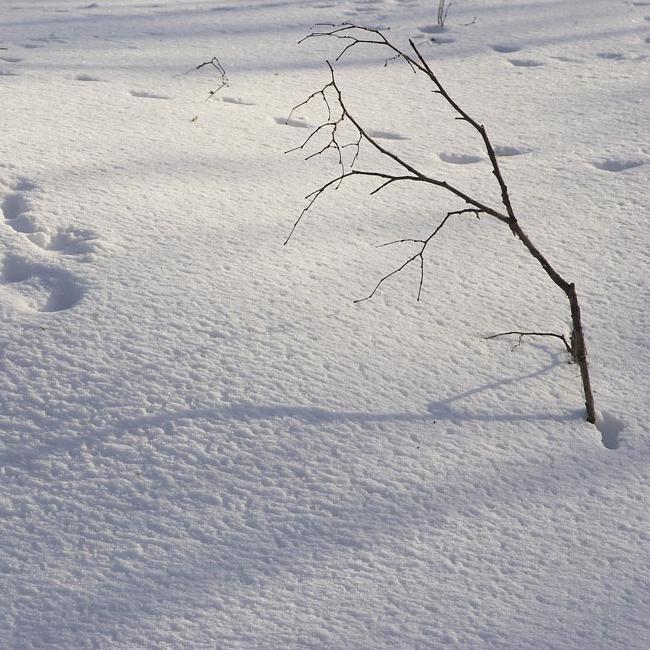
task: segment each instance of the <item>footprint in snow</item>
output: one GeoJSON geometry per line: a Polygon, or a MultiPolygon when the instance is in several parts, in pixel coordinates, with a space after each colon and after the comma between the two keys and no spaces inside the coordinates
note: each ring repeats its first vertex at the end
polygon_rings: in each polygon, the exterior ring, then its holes
{"type": "MultiPolygon", "coordinates": [[[[4,258],[0,272],[0,297],[15,308],[24,311],[47,313],[65,311],[75,306],[84,296],[85,288],[82,282],[72,273],[49,262],[34,261],[20,255],[11,253],[4,258]]],[[[40,228],[33,216],[29,196],[38,186],[28,178],[19,178],[13,182],[7,182],[0,178],[0,208],[5,224],[41,250],[75,256],[85,254],[84,261],[89,261],[99,238],[94,231],[72,227],[61,227],[51,230],[40,228]]],[[[13,166],[0,164],[0,168],[13,169],[13,166]]]]}
{"type": "Polygon", "coordinates": [[[400,134],[394,132],[378,130],[368,130],[367,132],[370,137],[378,139],[397,140],[408,140],[409,138],[400,134]]]}
{"type": "Polygon", "coordinates": [[[461,165],[474,164],[479,162],[483,160],[483,157],[475,155],[452,153],[454,152],[441,152],[438,157],[444,162],[451,164],[461,165]]]}
{"type": "Polygon", "coordinates": [[[254,106],[255,102],[248,101],[243,99],[229,96],[223,96],[221,99],[222,102],[227,103],[246,106],[254,106]]]}
{"type": "Polygon", "coordinates": [[[418,27],[419,31],[426,34],[438,34],[446,32],[447,28],[441,26],[436,24],[435,25],[431,24],[432,25],[425,25],[418,27]]]}
{"type": "MultiPolygon", "coordinates": [[[[30,38],[29,41],[33,43],[37,43],[36,47],[42,47],[48,43],[53,43],[64,44],[68,42],[67,40],[57,36],[53,34],[46,37],[40,37],[30,38]]],[[[27,47],[25,44],[23,47],[27,47]]]]}
{"type": "Polygon", "coordinates": [[[434,36],[429,39],[429,42],[440,45],[453,43],[457,40],[451,36],[437,35],[439,36],[434,36]]]}
{"type": "Polygon", "coordinates": [[[514,156],[523,155],[531,152],[532,150],[527,148],[503,145],[494,145],[494,151],[497,157],[510,157],[514,156]]]}
{"type": "Polygon", "coordinates": [[[366,13],[370,13],[376,11],[375,7],[371,6],[356,6],[354,10],[348,13],[347,15],[356,15],[366,13]]]}
{"type": "Polygon", "coordinates": [[[490,45],[491,49],[496,52],[500,53],[509,54],[517,52],[522,49],[520,46],[515,44],[502,43],[500,44],[494,44],[490,45]]]}
{"type": "Polygon", "coordinates": [[[295,117],[295,118],[275,117],[274,120],[277,124],[294,127],[295,128],[311,128],[304,118],[295,117]]]}
{"type": "Polygon", "coordinates": [[[78,303],[84,295],[84,289],[80,282],[69,272],[46,264],[35,263],[15,255],[10,255],[5,258],[0,276],[0,294],[10,301],[14,307],[24,310],[48,313],[63,311],[69,309],[78,303]]]}
{"type": "Polygon", "coordinates": [[[80,261],[91,261],[99,243],[99,236],[95,231],[88,229],[82,229],[71,226],[48,229],[39,226],[33,214],[28,194],[38,188],[30,179],[21,178],[8,187],[10,191],[6,193],[0,202],[0,208],[6,224],[16,232],[24,235],[34,245],[44,251],[51,251],[72,256],[85,255],[80,261]]]}
{"type": "Polygon", "coordinates": [[[167,100],[171,99],[171,97],[164,95],[152,92],[146,91],[142,91],[132,90],[128,92],[130,92],[131,96],[139,98],[152,99],[167,100]]]}
{"type": "Polygon", "coordinates": [[[596,56],[601,59],[620,61],[625,59],[627,57],[623,53],[617,52],[599,52],[596,56]]]}
{"type": "Polygon", "coordinates": [[[32,221],[27,214],[31,208],[26,197],[26,193],[36,188],[35,185],[26,179],[20,179],[8,188],[11,190],[3,196],[0,205],[0,210],[7,224],[17,232],[33,232],[32,221]]]}
{"type": "Polygon", "coordinates": [[[626,170],[635,168],[644,165],[648,161],[636,159],[615,159],[610,158],[592,162],[593,166],[600,170],[611,172],[622,172],[626,170]]]}
{"type": "Polygon", "coordinates": [[[508,61],[512,66],[517,67],[524,67],[528,68],[544,66],[544,62],[534,59],[508,59],[508,61]]]}
{"type": "Polygon", "coordinates": [[[14,64],[22,62],[23,60],[22,58],[10,56],[0,56],[0,61],[4,61],[5,62],[14,64]]]}
{"type": "Polygon", "coordinates": [[[100,82],[104,80],[92,76],[87,74],[80,74],[75,76],[75,80],[77,81],[88,82],[100,82]]]}
{"type": "Polygon", "coordinates": [[[6,70],[0,69],[0,77],[3,76],[18,76],[18,74],[10,70],[6,70]]]}
{"type": "Polygon", "coordinates": [[[603,411],[597,414],[596,422],[596,426],[601,434],[602,444],[608,449],[615,450],[619,448],[620,444],[620,435],[626,427],[624,421],[618,418],[607,411],[603,411]]]}
{"type": "Polygon", "coordinates": [[[65,255],[74,256],[80,255],[89,256],[84,258],[87,262],[91,260],[98,247],[99,237],[95,231],[90,229],[81,229],[71,226],[58,228],[51,232],[47,232],[42,230],[36,231],[27,235],[28,239],[35,245],[43,250],[48,251],[58,252],[65,255]]]}
{"type": "Polygon", "coordinates": [[[565,63],[584,63],[584,59],[580,58],[563,56],[552,56],[549,58],[565,63]]]}

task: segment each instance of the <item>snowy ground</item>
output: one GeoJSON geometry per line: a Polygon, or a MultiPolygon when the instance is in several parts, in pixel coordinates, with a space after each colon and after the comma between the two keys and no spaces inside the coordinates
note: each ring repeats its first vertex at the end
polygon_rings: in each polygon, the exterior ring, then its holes
{"type": "MultiPolygon", "coordinates": [[[[443,33],[436,33],[433,0],[99,0],[0,0],[0,315],[0,648],[439,648],[646,648],[650,646],[649,245],[650,2],[603,0],[456,0],[443,33]],[[447,210],[463,207],[442,194],[404,186],[369,197],[373,183],[348,183],[315,205],[287,247],[282,245],[309,192],[337,173],[335,156],[305,162],[300,154],[283,155],[325,117],[317,103],[284,123],[291,108],[328,80],[324,59],[336,57],[337,44],[323,40],[296,45],[313,23],[345,20],[385,27],[400,46],[413,36],[458,101],[485,125],[503,154],[501,161],[523,226],[541,249],[579,289],[603,434],[583,420],[580,381],[554,340],[483,340],[487,334],[514,329],[569,330],[566,300],[503,225],[486,219],[452,223],[429,252],[422,302],[416,302],[417,269],[390,280],[372,301],[356,304],[407,252],[375,246],[393,239],[426,236],[447,210]],[[215,55],[227,69],[231,85],[206,102],[219,75],[196,66],[215,55]]],[[[402,64],[383,65],[378,53],[357,51],[339,65],[340,82],[368,130],[424,168],[496,202],[494,183],[479,143],[402,64]]]]}

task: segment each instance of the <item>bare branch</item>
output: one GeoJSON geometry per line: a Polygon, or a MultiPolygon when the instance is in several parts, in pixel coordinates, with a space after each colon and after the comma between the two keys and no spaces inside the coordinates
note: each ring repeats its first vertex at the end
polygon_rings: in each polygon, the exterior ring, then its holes
{"type": "MultiPolygon", "coordinates": [[[[388,50],[385,65],[391,60],[403,59],[414,73],[424,74],[432,83],[434,93],[440,96],[456,113],[455,119],[467,123],[478,133],[487,153],[500,191],[502,208],[488,205],[441,178],[433,177],[423,172],[400,155],[377,141],[349,110],[337,81],[331,63],[326,61],[330,72],[330,81],[291,111],[304,105],[317,96],[321,96],[328,109],[328,119],[313,131],[303,144],[293,150],[305,148],[321,130],[330,129],[330,140],[321,148],[307,157],[312,158],[334,148],[337,152],[342,173],[307,196],[309,202],[294,224],[285,243],[287,243],[303,217],[323,193],[331,186],[339,187],[344,180],[355,175],[374,177],[382,180],[381,184],[370,194],[374,194],[401,180],[418,181],[440,188],[464,201],[470,207],[448,213],[427,239],[399,239],[384,245],[413,243],[420,244],[420,249],[400,266],[381,278],[371,293],[359,302],[372,298],[384,282],[398,274],[413,262],[418,261],[420,269],[417,299],[421,297],[424,275],[424,253],[429,243],[452,216],[473,212],[477,218],[482,214],[488,215],[507,225],[513,235],[519,239],[552,281],[565,295],[569,302],[573,327],[570,344],[561,334],[542,332],[512,332],[495,335],[516,334],[522,338],[526,336],[549,336],[561,339],[567,350],[580,367],[588,421],[595,424],[595,410],[588,369],[586,347],[575,285],[564,279],[524,232],[517,219],[494,148],[484,126],[468,114],[451,96],[431,68],[413,41],[409,39],[410,51],[401,50],[388,40],[381,30],[348,23],[316,25],[300,42],[313,38],[326,37],[339,39],[344,45],[335,60],[339,60],[357,46],[383,47],[388,50]],[[364,141],[382,156],[403,170],[403,174],[361,171],[353,169],[364,141]],[[346,121],[359,133],[356,142],[348,143],[339,142],[339,129],[346,121]],[[343,148],[355,147],[356,151],[349,170],[344,169],[343,148]]],[[[443,24],[447,16],[444,2],[439,2],[439,23],[443,24]]]]}

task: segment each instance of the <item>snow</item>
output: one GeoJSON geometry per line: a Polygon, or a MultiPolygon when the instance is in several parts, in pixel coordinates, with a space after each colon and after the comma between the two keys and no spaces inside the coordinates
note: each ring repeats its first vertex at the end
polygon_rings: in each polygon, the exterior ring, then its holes
{"type": "MultiPolygon", "coordinates": [[[[444,31],[434,29],[437,4],[429,0],[105,0],[2,0],[0,8],[0,318],[0,646],[10,648],[160,647],[293,648],[647,648],[650,644],[649,261],[649,3],[605,0],[460,0],[452,5],[444,31]],[[501,222],[469,216],[448,224],[427,253],[421,302],[416,267],[384,283],[373,299],[355,304],[412,251],[408,246],[376,248],[386,241],[427,236],[448,210],[464,208],[445,193],[398,185],[370,197],[373,182],[353,180],[322,196],[283,247],[308,193],[339,173],[335,154],[307,161],[295,148],[327,115],[317,101],[289,116],[291,109],[324,84],[338,44],[321,38],[296,45],[314,23],[342,21],[381,26],[401,46],[413,37],[458,103],[489,129],[524,230],[579,291],[600,428],[585,423],[578,372],[556,339],[483,338],[496,332],[524,329],[569,332],[567,301],[501,222]],[[229,86],[208,99],[221,80],[213,68],[194,69],[216,55],[227,71],[229,86]]],[[[353,50],[335,68],[353,111],[382,144],[495,205],[499,197],[487,158],[472,130],[455,121],[421,78],[372,50],[353,50]]],[[[367,150],[361,152],[364,169],[383,164],[367,150]]]]}

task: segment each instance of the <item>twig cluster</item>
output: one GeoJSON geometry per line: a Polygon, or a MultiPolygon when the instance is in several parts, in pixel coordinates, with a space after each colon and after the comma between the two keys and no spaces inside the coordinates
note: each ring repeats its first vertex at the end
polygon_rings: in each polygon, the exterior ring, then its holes
{"type": "Polygon", "coordinates": [[[439,0],[438,4],[438,8],[437,23],[439,27],[443,28],[445,24],[448,14],[452,4],[451,2],[447,4],[445,0],[439,0]]]}

